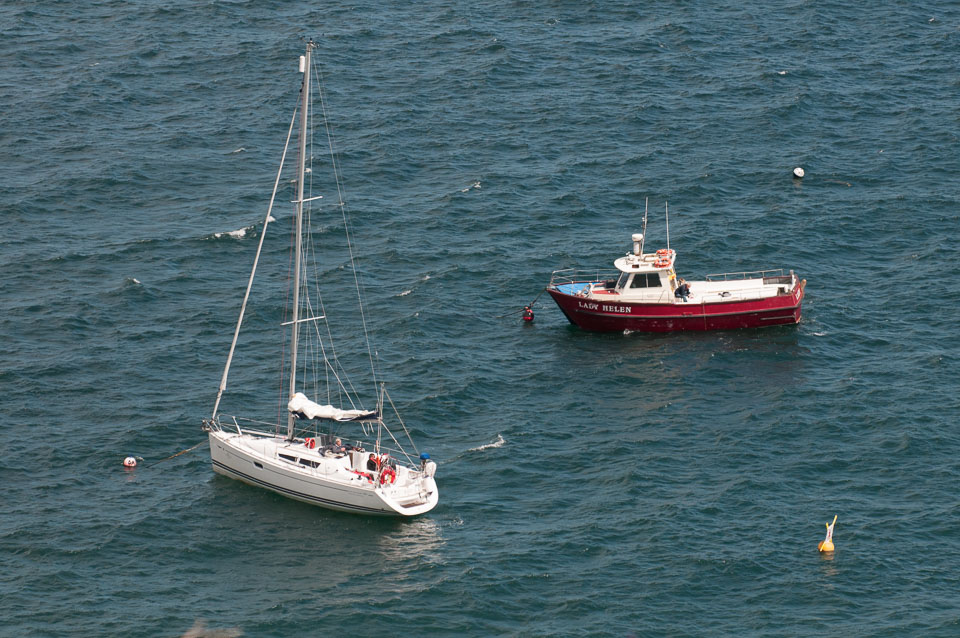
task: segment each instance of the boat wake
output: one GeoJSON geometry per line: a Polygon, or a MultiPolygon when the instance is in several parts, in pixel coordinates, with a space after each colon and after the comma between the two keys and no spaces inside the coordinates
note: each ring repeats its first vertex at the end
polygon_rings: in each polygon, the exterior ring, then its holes
{"type": "Polygon", "coordinates": [[[482,451],[487,449],[496,448],[502,447],[506,442],[502,435],[498,433],[496,441],[473,448],[468,449],[469,452],[482,451]]]}

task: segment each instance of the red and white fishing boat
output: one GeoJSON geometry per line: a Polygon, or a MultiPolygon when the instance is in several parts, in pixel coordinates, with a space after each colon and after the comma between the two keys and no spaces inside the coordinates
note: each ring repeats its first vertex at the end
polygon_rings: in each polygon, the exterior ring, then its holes
{"type": "Polygon", "coordinates": [[[798,323],[801,318],[801,308],[806,280],[799,280],[792,270],[786,273],[781,269],[707,275],[703,281],[686,281],[690,291],[685,299],[676,292],[684,280],[678,278],[675,271],[676,251],[667,248],[651,253],[643,253],[643,233],[632,234],[633,251],[614,261],[615,271],[581,271],[570,269],[554,271],[546,289],[572,324],[590,331],[633,331],[654,332],[695,331],[749,328],[798,323]]]}

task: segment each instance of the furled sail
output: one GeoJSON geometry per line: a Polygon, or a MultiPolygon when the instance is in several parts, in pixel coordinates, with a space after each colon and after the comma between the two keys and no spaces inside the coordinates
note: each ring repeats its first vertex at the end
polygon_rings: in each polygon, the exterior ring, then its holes
{"type": "Polygon", "coordinates": [[[288,404],[288,410],[293,414],[301,418],[312,419],[327,419],[339,421],[351,421],[377,419],[377,410],[343,410],[330,405],[320,405],[310,400],[303,393],[297,392],[288,404]]]}

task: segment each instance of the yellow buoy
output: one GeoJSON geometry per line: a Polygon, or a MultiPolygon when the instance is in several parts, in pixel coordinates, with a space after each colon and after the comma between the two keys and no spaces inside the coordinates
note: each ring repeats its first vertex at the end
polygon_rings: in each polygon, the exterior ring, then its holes
{"type": "Polygon", "coordinates": [[[825,539],[818,544],[818,550],[821,552],[834,552],[834,545],[832,538],[835,522],[836,524],[837,516],[836,514],[832,523],[826,524],[827,531],[825,539]]]}

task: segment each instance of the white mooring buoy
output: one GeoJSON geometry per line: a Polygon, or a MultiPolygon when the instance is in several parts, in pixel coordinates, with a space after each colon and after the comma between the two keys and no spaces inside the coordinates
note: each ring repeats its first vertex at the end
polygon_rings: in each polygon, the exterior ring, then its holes
{"type": "Polygon", "coordinates": [[[793,169],[793,177],[798,179],[802,179],[804,177],[805,173],[804,169],[800,167],[797,167],[793,169]]]}
{"type": "Polygon", "coordinates": [[[124,459],[123,463],[124,467],[131,468],[136,467],[137,463],[136,457],[129,456],[124,459]]]}

